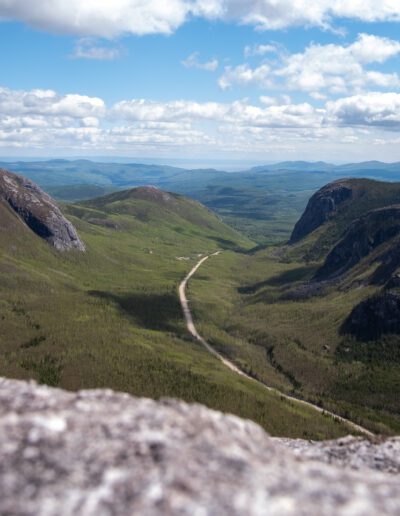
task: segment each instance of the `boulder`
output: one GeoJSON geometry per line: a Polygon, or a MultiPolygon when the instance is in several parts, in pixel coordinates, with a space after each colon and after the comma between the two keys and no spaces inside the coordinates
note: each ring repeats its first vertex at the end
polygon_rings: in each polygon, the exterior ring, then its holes
{"type": "MultiPolygon", "coordinates": [[[[18,515],[124,515],[129,514],[152,515],[259,515],[280,516],[291,515],[308,516],[341,515],[394,515],[400,513],[400,496],[398,471],[399,455],[399,439],[390,440],[393,451],[389,467],[374,467],[375,461],[369,459],[356,461],[358,470],[352,469],[352,460],[326,461],[327,449],[337,449],[337,443],[326,443],[324,452],[311,452],[290,449],[290,442],[281,442],[270,437],[256,424],[197,405],[189,405],[179,401],[139,399],[107,390],[87,391],[73,393],[25,382],[0,379],[0,513],[18,515]]],[[[380,451],[384,443],[375,445],[373,449],[360,443],[347,448],[347,456],[378,455],[388,459],[388,453],[380,451]]]]}

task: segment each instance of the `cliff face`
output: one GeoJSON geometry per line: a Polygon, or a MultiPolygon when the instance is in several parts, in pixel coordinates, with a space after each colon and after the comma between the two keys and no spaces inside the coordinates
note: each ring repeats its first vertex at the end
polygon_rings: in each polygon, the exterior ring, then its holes
{"type": "Polygon", "coordinates": [[[0,379],[0,514],[93,515],[104,514],[189,515],[196,514],[298,516],[398,514],[400,510],[399,473],[400,459],[400,439],[393,439],[372,443],[352,438],[321,444],[307,442],[272,439],[256,424],[210,410],[204,407],[171,400],[159,402],[146,399],[137,399],[110,391],[87,391],[72,393],[24,382],[0,379]]]}
{"type": "Polygon", "coordinates": [[[59,208],[50,197],[33,182],[19,175],[0,169],[0,202],[6,203],[24,222],[32,231],[52,245],[58,250],[63,251],[74,249],[81,251],[85,251],[85,245],[80,239],[74,227],[62,214],[59,208]]]}
{"type": "Polygon", "coordinates": [[[294,244],[309,234],[335,216],[345,202],[350,200],[353,196],[353,190],[349,183],[345,180],[340,180],[327,185],[317,192],[311,197],[305,210],[302,216],[296,224],[291,236],[289,243],[294,244]]]}
{"type": "MultiPolygon", "coordinates": [[[[395,237],[400,234],[400,205],[395,205],[371,211],[364,216],[353,222],[345,235],[336,245],[328,255],[323,266],[316,273],[315,279],[322,280],[332,279],[339,276],[347,271],[357,264],[360,260],[367,256],[384,244],[391,241],[395,237]]],[[[392,271],[389,262],[395,260],[395,253],[386,250],[385,254],[386,270],[387,274],[381,269],[381,281],[388,280],[392,271]]],[[[393,264],[394,269],[397,264],[393,264]]]]}
{"type": "Polygon", "coordinates": [[[379,339],[382,335],[391,334],[400,334],[400,294],[393,292],[383,292],[362,302],[354,308],[342,326],[341,331],[343,333],[354,335],[358,340],[369,341],[379,339]]]}

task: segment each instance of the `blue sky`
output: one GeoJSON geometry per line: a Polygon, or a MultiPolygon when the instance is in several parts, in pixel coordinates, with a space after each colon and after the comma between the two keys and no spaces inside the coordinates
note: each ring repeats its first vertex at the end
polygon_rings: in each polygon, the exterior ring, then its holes
{"type": "Polygon", "coordinates": [[[0,84],[0,156],[132,156],[139,157],[263,161],[300,159],[336,161],[378,159],[389,161],[400,160],[400,3],[384,0],[377,4],[370,0],[317,0],[313,3],[302,0],[281,0],[277,5],[271,0],[116,0],[112,1],[44,0],[38,4],[15,0],[0,0],[0,65],[3,72],[0,84]]]}

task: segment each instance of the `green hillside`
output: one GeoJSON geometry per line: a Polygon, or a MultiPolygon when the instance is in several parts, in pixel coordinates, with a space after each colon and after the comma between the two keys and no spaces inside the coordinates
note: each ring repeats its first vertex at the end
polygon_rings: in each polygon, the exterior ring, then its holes
{"type": "MultiPolygon", "coordinates": [[[[172,396],[203,403],[214,408],[234,413],[257,421],[273,434],[312,438],[334,437],[349,432],[344,426],[307,408],[295,405],[232,373],[188,337],[178,301],[177,288],[180,281],[202,254],[218,250],[239,249],[243,252],[253,246],[251,242],[224,224],[212,213],[198,203],[176,195],[147,188],[115,193],[89,202],[62,207],[64,212],[77,229],[86,246],[86,253],[72,251],[61,254],[27,228],[4,202],[0,202],[1,299],[0,304],[0,375],[19,378],[34,378],[42,382],[71,389],[106,387],[150,397],[172,396]]],[[[209,261],[219,269],[218,256],[209,261]]],[[[208,291],[212,293],[213,285],[208,284],[208,291]]]]}
{"type": "MultiPolygon", "coordinates": [[[[398,433],[400,429],[400,326],[398,269],[400,264],[399,215],[400,185],[364,180],[345,180],[352,190],[352,197],[336,205],[327,220],[295,244],[271,247],[240,256],[236,253],[222,253],[218,268],[206,263],[203,276],[192,282],[196,317],[202,332],[215,347],[253,375],[299,397],[311,400],[352,419],[379,433],[398,433]],[[216,289],[210,295],[207,286],[212,281],[216,289]],[[318,271],[323,271],[321,280],[318,271]]],[[[325,196],[320,206],[325,214],[327,205],[325,196]]],[[[315,207],[310,210],[314,217],[318,211],[315,207]]]]}

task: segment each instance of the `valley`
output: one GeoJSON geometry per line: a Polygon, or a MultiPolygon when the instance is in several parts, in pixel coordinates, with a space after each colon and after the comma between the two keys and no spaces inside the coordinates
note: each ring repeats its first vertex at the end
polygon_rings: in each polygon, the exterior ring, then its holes
{"type": "Polygon", "coordinates": [[[311,438],[337,437],[348,433],[347,427],[323,415],[316,416],[313,410],[298,406],[229,371],[192,340],[185,327],[177,291],[178,284],[201,255],[231,249],[249,250],[254,246],[252,242],[221,222],[213,213],[194,201],[152,188],[138,188],[77,204],[62,206],[63,212],[76,229],[86,248],[85,252],[75,250],[60,252],[26,226],[3,199],[0,203],[1,217],[0,247],[1,251],[0,374],[9,378],[36,379],[42,383],[72,390],[106,387],[140,396],[155,398],[169,396],[199,403],[257,421],[272,434],[311,438]]]}
{"type": "Polygon", "coordinates": [[[242,253],[224,252],[213,268],[205,263],[202,276],[191,283],[195,317],[200,333],[220,352],[252,376],[296,397],[308,400],[351,419],[377,433],[398,433],[400,428],[398,392],[400,388],[399,339],[397,326],[399,319],[397,308],[398,226],[395,207],[375,211],[378,205],[392,205],[399,196],[398,185],[355,180],[350,182],[334,183],[317,193],[309,208],[313,224],[318,218],[318,208],[327,218],[321,217],[319,227],[312,227],[297,240],[298,229],[309,217],[307,210],[294,232],[296,243],[242,253]],[[330,203],[332,193],[342,186],[349,189],[349,196],[336,205],[330,203]],[[368,238],[359,228],[359,221],[368,229],[368,238]],[[348,240],[347,253],[334,250],[344,248],[348,240]],[[335,274],[331,273],[331,262],[336,264],[335,274]],[[330,215],[326,206],[334,206],[330,215]],[[375,313],[370,307],[376,306],[375,313]],[[214,288],[210,291],[210,281],[214,288]]]}
{"type": "MultiPolygon", "coordinates": [[[[104,196],[59,205],[81,240],[84,249],[61,252],[28,226],[30,216],[24,215],[27,226],[21,223],[21,216],[7,194],[0,203],[1,299],[0,375],[23,379],[34,378],[43,383],[72,390],[106,387],[154,399],[169,395],[255,420],[274,435],[315,439],[331,438],[349,433],[347,419],[369,432],[390,435],[400,431],[398,330],[395,321],[386,326],[376,318],[380,333],[373,335],[365,322],[389,309],[391,320],[397,321],[397,252],[400,227],[395,204],[400,195],[398,183],[387,183],[366,179],[353,179],[332,182],[313,195],[287,242],[265,245],[225,223],[226,219],[188,197],[147,186],[115,191],[104,196]],[[189,300],[193,331],[188,333],[178,297],[178,284],[189,300]],[[338,414],[343,420],[334,420],[328,413],[338,414]]],[[[299,180],[298,189],[304,196],[305,188],[299,180]]]]}

